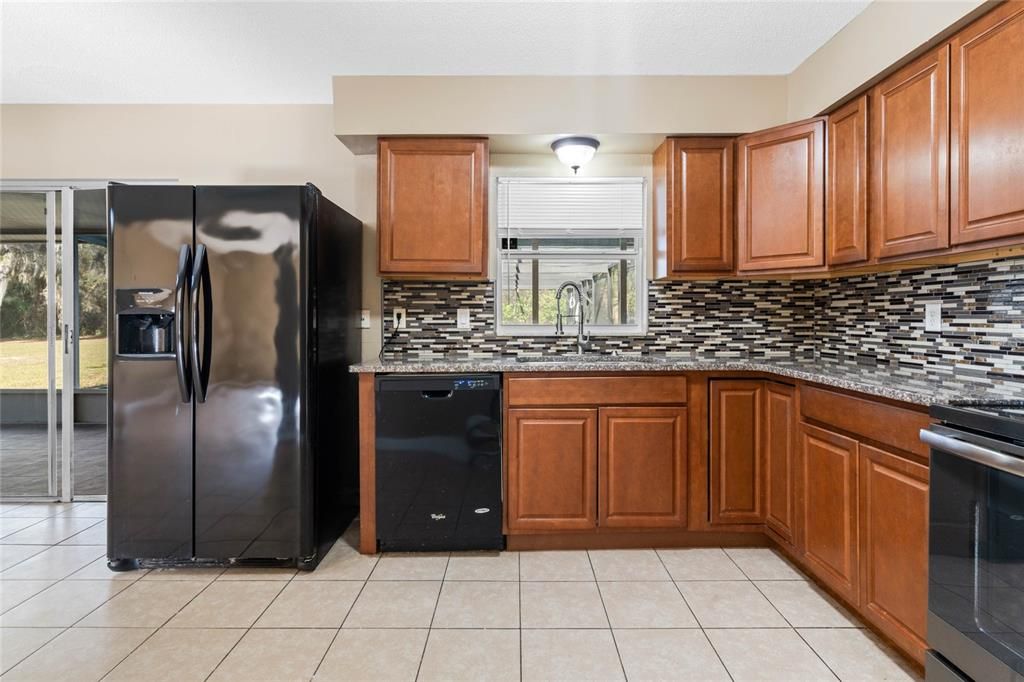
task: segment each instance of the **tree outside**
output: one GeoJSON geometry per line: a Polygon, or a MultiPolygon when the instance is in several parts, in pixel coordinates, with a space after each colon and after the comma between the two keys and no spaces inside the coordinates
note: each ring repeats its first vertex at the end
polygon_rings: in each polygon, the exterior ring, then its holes
{"type": "MultiPolygon", "coordinates": [[[[0,388],[15,389],[41,389],[47,387],[46,294],[46,245],[42,242],[0,242],[0,388]]],[[[106,244],[80,240],[77,245],[79,301],[79,370],[78,385],[82,388],[98,388],[106,385],[106,343],[107,303],[106,244]]],[[[57,296],[58,320],[63,320],[60,297],[57,296]]],[[[57,285],[61,287],[63,274],[58,267],[57,285]]],[[[57,369],[59,386],[62,368],[58,361],[57,369]]],[[[62,246],[58,243],[58,264],[62,246]]]]}

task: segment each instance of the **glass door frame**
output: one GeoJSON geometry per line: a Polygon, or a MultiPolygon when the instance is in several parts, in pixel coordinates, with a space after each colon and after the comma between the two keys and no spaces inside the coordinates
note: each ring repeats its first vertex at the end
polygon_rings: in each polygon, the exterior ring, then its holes
{"type": "Polygon", "coordinates": [[[106,495],[73,495],[75,399],[78,359],[76,316],[77,297],[74,204],[74,191],[85,189],[105,189],[109,183],[105,181],[60,182],[27,180],[23,181],[0,181],[0,191],[42,194],[46,195],[46,258],[47,280],[46,305],[47,325],[47,450],[48,486],[47,495],[9,497],[4,500],[21,502],[42,501],[95,501],[106,500],[106,495]],[[58,191],[61,196],[61,289],[61,303],[63,314],[62,350],[60,357],[62,372],[60,413],[61,417],[60,473],[57,466],[57,420],[58,410],[56,377],[57,355],[57,269],[56,198],[58,191]]]}

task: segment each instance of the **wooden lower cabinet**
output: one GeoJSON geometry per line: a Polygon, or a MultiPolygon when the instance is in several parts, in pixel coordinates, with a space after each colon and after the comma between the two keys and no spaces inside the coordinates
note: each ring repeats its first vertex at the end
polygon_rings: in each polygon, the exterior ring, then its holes
{"type": "Polygon", "coordinates": [[[597,522],[597,435],[598,413],[596,409],[555,409],[529,408],[508,410],[506,420],[507,446],[506,450],[507,470],[506,520],[509,531],[537,530],[556,531],[593,529],[597,522]]]}
{"type": "Polygon", "coordinates": [[[763,380],[714,380],[710,382],[710,484],[709,488],[710,520],[712,524],[759,524],[764,522],[762,469],[763,465],[763,380]]]}
{"type": "Polygon", "coordinates": [[[807,568],[826,584],[854,604],[858,604],[858,535],[857,508],[858,441],[818,427],[802,424],[801,429],[802,450],[800,484],[803,498],[802,509],[803,558],[807,568]]]}
{"type": "Polygon", "coordinates": [[[928,572],[928,507],[929,467],[862,443],[860,447],[859,497],[860,513],[859,523],[860,545],[860,605],[863,616],[921,661],[925,650],[928,572]]]}
{"type": "Polygon", "coordinates": [[[598,503],[599,507],[598,522],[600,526],[612,528],[682,528],[686,525],[687,413],[686,408],[666,407],[614,407],[599,409],[598,503]]]}
{"type": "Polygon", "coordinates": [[[622,529],[685,529],[687,517],[687,410],[680,406],[648,406],[596,407],[583,408],[535,407],[513,407],[506,410],[506,528],[510,534],[526,534],[541,531],[594,531],[599,528],[622,529]]]}
{"type": "Polygon", "coordinates": [[[796,525],[797,511],[796,507],[797,459],[798,450],[796,389],[792,386],[773,382],[765,382],[764,454],[765,460],[765,521],[767,528],[783,542],[791,546],[796,544],[796,525]]]}

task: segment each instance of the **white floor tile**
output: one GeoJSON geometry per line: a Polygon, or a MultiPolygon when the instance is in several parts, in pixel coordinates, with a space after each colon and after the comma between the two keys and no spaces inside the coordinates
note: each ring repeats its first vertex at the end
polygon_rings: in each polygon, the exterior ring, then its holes
{"type": "Polygon", "coordinates": [[[711,629],[706,632],[712,644],[735,681],[779,682],[835,680],[835,676],[793,629],[711,629]]]}
{"type": "Polygon", "coordinates": [[[427,682],[491,680],[512,682],[520,680],[520,634],[518,630],[435,630],[430,631],[418,679],[427,682]]]}
{"type": "Polygon", "coordinates": [[[208,677],[245,633],[245,629],[161,629],[155,633],[110,672],[103,682],[130,682],[147,681],[201,682],[208,677]]]}
{"type": "Polygon", "coordinates": [[[698,623],[674,584],[670,582],[645,582],[641,583],[619,582],[598,582],[602,598],[612,628],[697,628],[698,623]]]}
{"type": "Polygon", "coordinates": [[[671,578],[654,549],[631,549],[629,550],[598,550],[589,552],[595,575],[598,581],[637,581],[658,580],[669,581],[671,578]]]}
{"type": "Polygon", "coordinates": [[[573,582],[521,583],[521,615],[523,628],[608,628],[609,626],[598,588],[597,583],[573,582]]]}
{"type": "Polygon", "coordinates": [[[0,615],[0,626],[11,627],[70,627],[119,593],[127,585],[110,581],[61,581],[0,615]]]}
{"type": "Polygon", "coordinates": [[[723,680],[727,682],[730,678],[704,632],[698,629],[660,629],[650,630],[638,629],[634,630],[615,630],[614,635],[619,653],[627,678],[631,680],[673,680],[699,682],[723,680]]]}
{"type": "Polygon", "coordinates": [[[328,649],[337,631],[332,629],[255,629],[247,632],[242,639],[209,678],[210,682],[308,680],[312,678],[324,654],[328,649]]]}
{"type": "Polygon", "coordinates": [[[152,633],[152,629],[138,628],[121,628],[117,629],[101,628],[72,628],[65,631],[6,673],[4,680],[38,682],[42,680],[97,680],[101,678],[143,642],[152,633]]]}
{"type": "Polygon", "coordinates": [[[281,628],[296,627],[319,628],[340,628],[362,588],[362,583],[350,581],[312,581],[308,582],[291,582],[281,591],[255,624],[257,628],[281,628]]]}
{"type": "Polygon", "coordinates": [[[52,628],[30,627],[19,628],[15,627],[0,627],[0,674],[4,673],[65,630],[62,628],[52,628]]]}
{"type": "Polygon", "coordinates": [[[625,680],[623,671],[610,630],[565,630],[523,630],[521,636],[522,658],[522,679],[526,681],[539,680],[625,680]]]}
{"type": "Polygon", "coordinates": [[[337,682],[354,680],[388,682],[413,682],[416,678],[428,633],[428,629],[342,629],[325,656],[314,678],[318,682],[337,682]]]}

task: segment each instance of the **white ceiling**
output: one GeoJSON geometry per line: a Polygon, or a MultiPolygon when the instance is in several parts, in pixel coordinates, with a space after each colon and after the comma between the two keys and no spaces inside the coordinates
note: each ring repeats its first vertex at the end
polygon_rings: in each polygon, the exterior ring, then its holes
{"type": "Polygon", "coordinates": [[[11,103],[330,103],[332,75],[563,74],[765,75],[789,73],[866,7],[870,0],[801,0],[650,2],[153,2],[98,3],[16,2],[0,0],[0,101],[11,103]]]}

